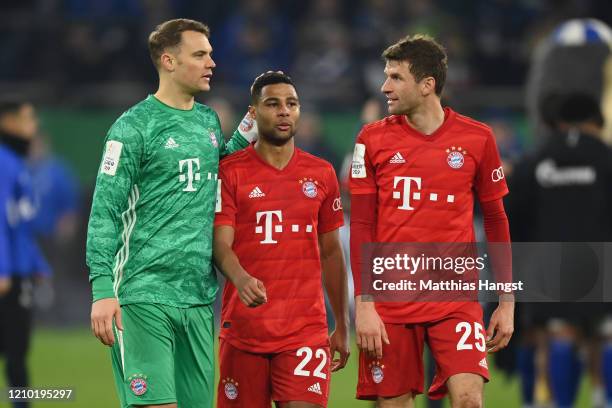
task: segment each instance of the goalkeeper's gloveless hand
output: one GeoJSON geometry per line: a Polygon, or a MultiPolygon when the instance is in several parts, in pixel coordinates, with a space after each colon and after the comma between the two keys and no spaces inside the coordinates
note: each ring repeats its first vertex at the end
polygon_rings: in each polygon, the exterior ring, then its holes
{"type": "Polygon", "coordinates": [[[94,334],[102,343],[108,346],[112,346],[114,343],[113,319],[118,330],[123,330],[121,318],[121,311],[119,303],[116,298],[106,298],[95,301],[92,305],[91,318],[91,327],[94,334]]]}
{"type": "Polygon", "coordinates": [[[238,131],[242,137],[251,143],[257,139],[258,133],[257,123],[255,119],[252,115],[250,109],[245,115],[239,124],[238,131]]]}

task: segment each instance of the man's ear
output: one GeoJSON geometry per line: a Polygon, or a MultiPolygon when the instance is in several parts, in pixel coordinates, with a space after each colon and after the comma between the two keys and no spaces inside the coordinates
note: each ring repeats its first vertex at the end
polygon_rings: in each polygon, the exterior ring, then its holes
{"type": "Polygon", "coordinates": [[[256,119],[256,110],[254,106],[250,105],[249,104],[248,111],[253,119],[256,119]]]}
{"type": "Polygon", "coordinates": [[[176,60],[171,54],[167,53],[163,53],[160,58],[160,64],[163,69],[169,72],[173,72],[175,69],[176,60]]]}
{"type": "Polygon", "coordinates": [[[435,79],[432,77],[425,77],[421,82],[421,91],[423,96],[427,96],[432,93],[435,93],[435,85],[436,87],[435,79]]]}

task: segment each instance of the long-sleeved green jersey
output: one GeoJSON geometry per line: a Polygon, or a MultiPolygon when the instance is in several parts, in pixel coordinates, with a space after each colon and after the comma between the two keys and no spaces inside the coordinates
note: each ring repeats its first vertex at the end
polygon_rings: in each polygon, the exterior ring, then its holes
{"type": "Polygon", "coordinates": [[[107,134],[102,161],[97,178],[87,237],[87,263],[89,267],[94,301],[104,298],[117,297],[122,305],[133,303],[159,303],[177,307],[208,304],[214,300],[218,287],[212,265],[212,233],[218,186],[218,171],[219,157],[248,146],[247,142],[237,131],[226,145],[223,138],[217,114],[207,106],[196,103],[190,111],[170,108],[151,95],[127,111],[115,122],[107,134]]]}

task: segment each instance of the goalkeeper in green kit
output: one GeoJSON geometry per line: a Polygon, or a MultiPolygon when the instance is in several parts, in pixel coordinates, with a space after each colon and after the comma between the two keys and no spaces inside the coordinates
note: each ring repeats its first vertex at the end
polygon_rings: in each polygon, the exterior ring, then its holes
{"type": "Polygon", "coordinates": [[[87,260],[93,292],[91,319],[92,330],[102,343],[111,346],[112,364],[121,406],[171,407],[194,408],[212,406],[214,384],[213,317],[212,304],[218,289],[212,265],[212,236],[216,199],[219,192],[218,169],[219,157],[247,146],[257,129],[249,129],[250,119],[248,114],[229,142],[225,144],[217,114],[211,109],[194,101],[195,93],[209,90],[214,64],[207,25],[192,20],[178,19],[160,24],[149,38],[149,50],[160,77],[159,90],[124,113],[112,126],[107,135],[102,161],[97,178],[87,236],[87,260]]]}

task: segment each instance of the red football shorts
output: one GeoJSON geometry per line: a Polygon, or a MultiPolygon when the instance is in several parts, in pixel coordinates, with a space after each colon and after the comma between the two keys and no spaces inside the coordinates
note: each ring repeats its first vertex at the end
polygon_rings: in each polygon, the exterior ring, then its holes
{"type": "Polygon", "coordinates": [[[479,316],[461,311],[456,311],[438,321],[418,324],[385,324],[390,343],[389,345],[383,344],[383,359],[370,358],[364,353],[360,351],[359,372],[356,398],[374,400],[378,397],[394,397],[408,393],[423,394],[424,374],[423,351],[426,340],[436,361],[436,373],[429,391],[429,397],[433,399],[443,398],[447,392],[446,382],[451,376],[462,373],[473,373],[482,376],[487,383],[489,376],[486,355],[486,334],[481,311],[479,316]]]}
{"type": "Polygon", "coordinates": [[[270,408],[272,402],[304,401],[327,407],[329,386],[331,378],[330,373],[330,350],[328,344],[316,346],[306,345],[296,350],[292,350],[279,353],[267,354],[250,353],[236,348],[226,341],[220,339],[220,380],[218,386],[218,408],[229,407],[270,408]]]}

